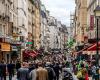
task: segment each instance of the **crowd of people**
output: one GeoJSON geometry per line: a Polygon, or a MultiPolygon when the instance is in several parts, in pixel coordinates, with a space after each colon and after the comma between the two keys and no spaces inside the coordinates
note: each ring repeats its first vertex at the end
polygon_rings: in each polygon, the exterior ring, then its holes
{"type": "Polygon", "coordinates": [[[89,77],[91,77],[91,80],[100,80],[99,77],[100,75],[99,70],[99,66],[97,66],[95,61],[91,62],[93,61],[89,61],[89,62],[85,60],[81,60],[81,61],[76,62],[78,61],[73,62],[73,72],[78,76],[76,77],[80,80],[89,80],[89,77]]]}
{"type": "Polygon", "coordinates": [[[93,77],[92,80],[96,80],[100,79],[98,77],[98,73],[97,75],[98,68],[96,68],[95,64],[89,63],[86,61],[85,60],[81,61],[76,61],[68,62],[66,58],[66,55],[62,54],[50,54],[45,56],[41,59],[37,59],[33,61],[25,61],[21,62],[18,60],[17,59],[16,63],[12,63],[14,62],[12,61],[8,63],[5,63],[5,60],[1,61],[0,66],[0,80],[7,80],[7,78],[5,77],[9,76],[9,80],[13,80],[14,75],[16,75],[16,79],[19,80],[89,80],[89,76],[92,76],[93,77]],[[73,76],[74,73],[77,77],[73,76]]]}
{"type": "Polygon", "coordinates": [[[25,62],[16,61],[16,63],[12,63],[14,62],[12,61],[8,63],[4,63],[6,62],[3,60],[1,61],[0,66],[0,80],[7,80],[7,78],[5,77],[9,76],[9,80],[13,80],[14,75],[17,75],[16,79],[19,80],[60,80],[58,79],[62,77],[60,75],[62,72],[62,67],[63,69],[66,65],[66,58],[64,54],[52,54],[50,55],[45,56],[41,59],[37,59],[33,61],[29,62],[31,61],[23,61],[25,62]]]}

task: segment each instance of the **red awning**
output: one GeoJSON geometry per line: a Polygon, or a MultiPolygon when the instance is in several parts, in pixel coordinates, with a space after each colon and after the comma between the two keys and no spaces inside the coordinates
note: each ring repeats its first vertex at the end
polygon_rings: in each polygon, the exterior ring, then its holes
{"type": "MultiPolygon", "coordinates": [[[[96,51],[97,47],[97,43],[94,44],[87,49],[86,51],[96,51]]],[[[98,48],[100,51],[100,42],[98,42],[98,48]]]]}
{"type": "Polygon", "coordinates": [[[30,53],[29,56],[33,58],[37,55],[36,54],[30,53]]]}
{"type": "Polygon", "coordinates": [[[75,53],[77,53],[78,54],[84,52],[82,51],[86,51],[87,47],[83,49],[75,53]]]}
{"type": "Polygon", "coordinates": [[[32,57],[33,58],[37,56],[37,53],[35,51],[31,50],[24,50],[23,52],[23,56],[26,57],[32,57]]]}

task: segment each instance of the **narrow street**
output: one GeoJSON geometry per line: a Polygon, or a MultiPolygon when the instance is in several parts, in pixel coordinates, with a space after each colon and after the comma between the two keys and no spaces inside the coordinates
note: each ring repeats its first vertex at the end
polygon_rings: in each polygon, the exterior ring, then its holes
{"type": "Polygon", "coordinates": [[[0,80],[100,80],[100,0],[0,0],[0,80]]]}

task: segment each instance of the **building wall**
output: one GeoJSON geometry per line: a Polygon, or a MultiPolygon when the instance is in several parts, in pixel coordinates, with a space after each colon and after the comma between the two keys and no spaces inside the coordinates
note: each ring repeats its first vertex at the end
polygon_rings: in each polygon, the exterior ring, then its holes
{"type": "Polygon", "coordinates": [[[56,31],[57,33],[56,28],[55,26],[50,26],[50,48],[52,49],[57,48],[57,47],[56,41],[57,35],[56,31]]]}
{"type": "Polygon", "coordinates": [[[40,10],[40,2],[41,1],[37,0],[35,2],[35,20],[34,27],[35,25],[34,33],[35,31],[34,37],[35,37],[34,41],[34,45],[38,50],[40,47],[40,43],[41,39],[40,41],[41,28],[41,23],[40,10]]]}
{"type": "Polygon", "coordinates": [[[32,2],[32,0],[28,0],[28,42],[32,42],[32,44],[28,46],[34,47],[34,43],[35,35],[34,37],[35,31],[34,33],[35,29],[34,31],[35,25],[35,4],[36,3],[32,2]]]}
{"type": "Polygon", "coordinates": [[[6,36],[4,37],[8,36],[9,29],[8,31],[9,24],[9,22],[10,14],[9,16],[10,11],[9,13],[10,7],[10,2],[8,2],[8,0],[5,1],[1,0],[0,3],[0,17],[1,15],[0,20],[0,36],[6,36]]]}
{"type": "Polygon", "coordinates": [[[44,5],[41,5],[41,47],[44,47],[45,50],[49,49],[48,48],[48,44],[47,40],[48,36],[48,29],[47,18],[47,14],[45,13],[47,13],[46,9],[44,5]]]}
{"type": "Polygon", "coordinates": [[[88,35],[86,34],[87,32],[86,33],[87,23],[87,0],[76,0],[76,14],[77,18],[76,23],[77,28],[76,32],[77,38],[76,39],[79,44],[83,43],[84,41],[84,36],[88,35]]]}
{"type": "Polygon", "coordinates": [[[18,25],[20,29],[21,32],[23,33],[20,35],[25,37],[25,41],[28,36],[28,13],[27,15],[28,9],[27,0],[18,0],[18,25]]]}
{"type": "Polygon", "coordinates": [[[18,2],[17,1],[19,0],[11,0],[12,4],[11,3],[10,14],[10,22],[13,22],[13,33],[18,33],[19,29],[18,24],[18,9],[17,11],[18,6],[18,2]]]}
{"type": "Polygon", "coordinates": [[[96,37],[96,29],[95,20],[94,11],[97,5],[100,5],[100,0],[89,0],[88,3],[87,7],[88,6],[87,12],[88,11],[87,21],[88,29],[89,29],[88,34],[88,38],[91,39],[97,38],[96,37]],[[91,25],[89,24],[91,24],[90,19],[91,14],[93,16],[94,20],[94,24],[92,24],[93,28],[94,29],[91,29],[91,25]]]}
{"type": "Polygon", "coordinates": [[[12,52],[11,47],[12,46],[11,43],[12,40],[17,40],[18,36],[16,39],[13,35],[13,33],[16,33],[17,35],[18,31],[18,23],[17,25],[18,18],[17,20],[18,15],[17,8],[18,4],[17,0],[0,0],[0,16],[1,14],[0,23],[0,29],[1,35],[0,34],[1,43],[0,41],[1,48],[0,55],[1,53],[1,58],[5,60],[7,62],[9,62],[11,58],[11,50],[12,52]],[[3,36],[3,38],[6,40],[4,41],[3,41],[1,36],[3,36]]]}

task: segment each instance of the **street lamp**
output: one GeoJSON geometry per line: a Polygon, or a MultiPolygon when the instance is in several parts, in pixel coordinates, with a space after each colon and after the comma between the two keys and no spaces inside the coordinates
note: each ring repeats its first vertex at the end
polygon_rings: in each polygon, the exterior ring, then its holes
{"type": "MultiPolygon", "coordinates": [[[[96,34],[97,38],[95,39],[97,39],[96,43],[97,45],[96,49],[97,53],[96,51],[96,56],[97,68],[99,65],[99,44],[98,46],[99,38],[99,32],[98,32],[100,25],[99,26],[100,22],[100,6],[99,5],[95,8],[94,12],[95,16],[96,27],[97,25],[96,31],[97,29],[96,34]]],[[[97,73],[99,74],[98,71],[97,73]]],[[[98,78],[98,80],[99,80],[99,79],[98,78]]]]}
{"type": "Polygon", "coordinates": [[[96,56],[96,62],[97,70],[96,68],[97,73],[98,77],[97,75],[97,80],[99,80],[99,72],[98,74],[99,70],[99,44],[98,46],[99,38],[99,32],[98,32],[100,25],[100,6],[98,5],[94,11],[95,16],[96,28],[97,26],[96,30],[97,29],[96,33],[97,37],[97,42],[96,40],[97,44],[97,48],[96,46],[97,51],[96,56]]]}

